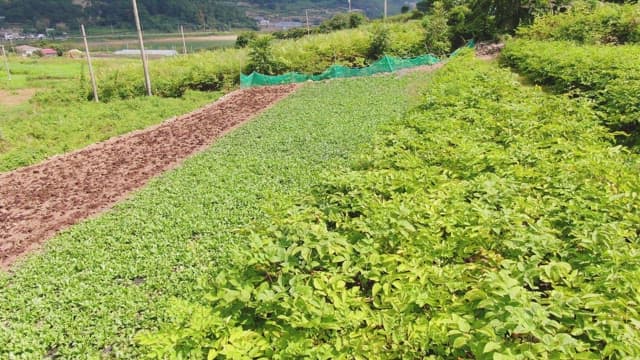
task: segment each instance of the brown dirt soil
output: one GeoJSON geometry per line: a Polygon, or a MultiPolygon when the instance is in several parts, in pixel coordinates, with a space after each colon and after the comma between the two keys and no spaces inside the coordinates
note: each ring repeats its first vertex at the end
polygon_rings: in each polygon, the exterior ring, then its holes
{"type": "Polygon", "coordinates": [[[0,175],[0,268],[6,269],[22,255],[39,247],[43,242],[63,229],[106,210],[125,198],[133,191],[142,187],[152,178],[176,166],[188,157],[207,148],[219,137],[295,91],[296,85],[255,88],[236,91],[227,95],[211,105],[186,115],[169,120],[157,126],[106,141],[75,152],[51,158],[43,163],[0,175]]]}
{"type": "Polygon", "coordinates": [[[16,106],[26,102],[34,96],[37,90],[38,89],[20,89],[18,90],[0,90],[0,105],[11,106],[16,106]]]}
{"type": "Polygon", "coordinates": [[[476,58],[483,60],[492,60],[496,59],[504,48],[505,44],[503,43],[480,43],[476,45],[476,58]]]}

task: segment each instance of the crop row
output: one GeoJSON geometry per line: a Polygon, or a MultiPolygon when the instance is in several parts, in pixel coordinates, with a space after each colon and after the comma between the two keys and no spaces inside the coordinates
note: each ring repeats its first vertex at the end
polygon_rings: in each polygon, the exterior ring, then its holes
{"type": "Polygon", "coordinates": [[[251,246],[234,253],[230,266],[219,272],[211,272],[200,299],[176,299],[168,324],[136,336],[151,356],[162,358],[316,358],[321,359],[366,358],[586,359],[634,357],[640,355],[640,231],[640,186],[637,180],[640,158],[613,146],[612,137],[586,104],[521,85],[510,72],[476,60],[469,53],[450,62],[431,82],[417,111],[399,120],[378,136],[347,171],[331,172],[310,196],[291,202],[289,207],[273,213],[268,223],[250,225],[241,232],[251,246]]]}
{"type": "Polygon", "coordinates": [[[593,45],[578,45],[566,42],[552,42],[517,40],[509,43],[502,55],[503,61],[536,83],[552,87],[555,91],[571,93],[575,96],[585,96],[592,100],[604,123],[616,130],[623,130],[631,136],[623,142],[634,145],[637,141],[640,115],[640,64],[637,60],[640,55],[640,46],[634,45],[615,46],[593,45]]]}
{"type": "Polygon", "coordinates": [[[0,272],[0,359],[28,359],[50,357],[69,359],[88,358],[141,358],[132,338],[139,328],[156,328],[165,318],[167,303],[174,296],[198,299],[209,275],[220,272],[229,261],[228,256],[235,247],[245,247],[248,240],[235,230],[253,222],[269,223],[269,207],[277,207],[277,200],[300,192],[304,193],[318,182],[318,174],[325,169],[342,167],[351,153],[368,142],[377,127],[407,110],[407,88],[414,92],[423,76],[410,75],[398,79],[390,76],[308,84],[260,116],[216,142],[211,149],[189,160],[180,168],[153,182],[131,200],[102,216],[79,225],[50,241],[42,252],[15,266],[11,275],[0,272]]]}

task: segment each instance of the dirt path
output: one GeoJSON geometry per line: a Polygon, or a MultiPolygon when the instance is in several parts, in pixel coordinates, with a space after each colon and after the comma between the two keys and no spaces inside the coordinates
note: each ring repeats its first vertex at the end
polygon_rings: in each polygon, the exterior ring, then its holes
{"type": "Polygon", "coordinates": [[[26,102],[35,95],[37,89],[20,89],[18,90],[0,90],[0,105],[10,106],[14,106],[19,105],[26,102]]]}
{"type": "Polygon", "coordinates": [[[52,158],[40,164],[0,175],[0,268],[7,269],[19,256],[34,249],[61,230],[82,220],[108,209],[156,176],[174,167],[193,154],[206,148],[225,132],[246,121],[296,90],[295,84],[286,86],[254,88],[233,92],[213,104],[192,113],[165,122],[157,126],[103,142],[72,153],[52,158]]]}

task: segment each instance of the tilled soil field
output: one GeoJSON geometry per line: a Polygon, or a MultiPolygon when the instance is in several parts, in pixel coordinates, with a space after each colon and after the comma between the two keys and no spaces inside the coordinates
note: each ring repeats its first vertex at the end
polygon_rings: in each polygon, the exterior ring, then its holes
{"type": "Polygon", "coordinates": [[[214,103],[200,110],[165,122],[157,126],[106,141],[72,153],[52,158],[40,164],[0,175],[0,267],[7,269],[19,256],[34,249],[61,230],[82,220],[108,209],[123,199],[131,192],[143,186],[152,178],[174,167],[188,157],[206,148],[227,131],[246,121],[296,90],[295,84],[285,86],[254,88],[233,92],[214,103]]]}

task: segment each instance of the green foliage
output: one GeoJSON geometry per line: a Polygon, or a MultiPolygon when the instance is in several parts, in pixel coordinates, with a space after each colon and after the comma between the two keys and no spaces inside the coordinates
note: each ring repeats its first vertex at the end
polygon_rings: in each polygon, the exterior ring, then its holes
{"type": "Polygon", "coordinates": [[[416,3],[416,8],[417,10],[422,12],[425,13],[430,11],[433,4],[433,1],[423,0],[416,3]]]}
{"type": "Polygon", "coordinates": [[[6,21],[12,23],[28,23],[36,28],[34,29],[42,32],[58,23],[68,23],[73,26],[77,26],[77,19],[82,15],[82,7],[69,0],[4,0],[0,2],[0,14],[6,17],[6,21]]]}
{"type": "Polygon", "coordinates": [[[141,333],[137,338],[153,358],[220,358],[415,359],[434,358],[517,359],[633,358],[640,355],[640,317],[637,304],[640,294],[640,203],[639,158],[611,144],[611,136],[585,104],[522,86],[510,72],[476,60],[468,53],[450,62],[428,86],[420,109],[387,128],[349,169],[333,172],[314,193],[273,214],[269,223],[251,226],[243,232],[251,247],[235,252],[233,265],[212,274],[207,293],[196,301],[180,301],[171,313],[172,321],[161,328],[141,333]]]}
{"type": "Polygon", "coordinates": [[[278,31],[273,32],[272,35],[274,38],[283,40],[288,39],[299,39],[306,36],[314,34],[326,34],[340,30],[355,29],[368,22],[368,20],[364,14],[355,12],[353,13],[338,13],[329,19],[325,20],[318,26],[308,28],[304,27],[301,27],[278,31]]]}
{"type": "MultiPolygon", "coordinates": [[[[553,9],[565,5],[569,0],[550,1],[532,1],[496,0],[466,1],[441,0],[439,1],[423,1],[418,3],[418,11],[429,13],[433,11],[434,4],[441,3],[447,15],[442,14],[449,26],[449,38],[454,48],[462,46],[470,40],[494,40],[505,34],[511,34],[519,26],[531,23],[535,17],[553,11],[553,9]]],[[[440,22],[442,18],[432,18],[433,22],[440,22]]]]}
{"type": "Polygon", "coordinates": [[[407,88],[415,90],[417,78],[407,76],[399,78],[380,77],[309,84],[250,122],[219,140],[207,151],[188,160],[179,168],[162,176],[112,211],[74,227],[48,242],[42,250],[14,267],[11,275],[0,271],[0,359],[39,359],[49,357],[68,359],[102,358],[141,359],[140,349],[132,342],[137,330],[156,328],[164,320],[171,297],[180,296],[193,300],[201,298],[208,274],[226,269],[233,247],[246,247],[247,238],[236,230],[254,222],[266,225],[271,222],[268,209],[298,193],[304,193],[319,182],[319,173],[329,168],[341,168],[354,151],[371,140],[372,134],[379,126],[407,111],[407,88]]]}
{"type": "Polygon", "coordinates": [[[265,35],[256,38],[249,43],[249,50],[248,57],[249,59],[246,70],[248,72],[253,72],[253,71],[271,75],[279,72],[281,67],[276,61],[272,49],[272,36],[265,35]]]}
{"type": "Polygon", "coordinates": [[[248,46],[250,42],[256,39],[258,35],[256,32],[250,31],[248,32],[244,32],[238,35],[235,45],[238,48],[244,48],[248,46]]]}
{"type": "MultiPolygon", "coordinates": [[[[131,0],[95,0],[84,2],[80,5],[77,1],[67,0],[7,0],[0,2],[0,12],[12,23],[22,24],[35,30],[42,32],[47,28],[55,27],[59,29],[77,28],[80,22],[90,25],[105,26],[115,26],[125,28],[132,28],[133,21],[131,0]]],[[[215,0],[147,0],[138,2],[142,23],[146,29],[154,29],[166,31],[174,31],[181,24],[187,23],[197,26],[227,30],[231,27],[256,28],[255,21],[247,17],[242,10],[233,5],[223,1],[215,0]]]]}
{"type": "MultiPolygon", "coordinates": [[[[165,59],[157,60],[150,62],[150,69],[154,94],[163,97],[181,97],[187,90],[214,91],[221,91],[228,84],[239,84],[239,74],[246,64],[247,60],[247,49],[223,49],[216,51],[199,53],[165,59]]],[[[98,71],[99,95],[101,101],[110,101],[118,99],[128,99],[145,95],[143,75],[138,63],[120,68],[98,71]]]]}
{"type": "MultiPolygon", "coordinates": [[[[256,49],[254,63],[248,67],[249,58],[247,49],[225,49],[154,61],[150,65],[154,94],[165,97],[180,97],[187,89],[213,91],[221,90],[228,84],[238,85],[240,71],[254,70],[256,66],[264,66],[270,73],[282,73],[292,71],[311,73],[320,73],[333,64],[357,67],[366,65],[371,37],[376,27],[371,24],[358,28],[305,37],[297,40],[272,41],[267,49],[262,44],[256,49]]],[[[114,70],[102,71],[97,75],[101,101],[110,101],[114,99],[126,99],[145,95],[143,76],[138,63],[114,70]]],[[[387,54],[400,57],[413,57],[424,53],[424,30],[418,22],[387,24],[389,43],[387,54]]],[[[90,90],[84,93],[89,96],[90,90]]]]}
{"type": "Polygon", "coordinates": [[[296,27],[298,28],[293,28],[286,30],[275,31],[271,35],[276,39],[284,40],[289,39],[297,39],[313,34],[317,34],[321,33],[320,28],[315,27],[308,29],[305,27],[296,27]]]}
{"type": "MultiPolygon", "coordinates": [[[[187,91],[181,99],[149,98],[139,98],[113,101],[99,104],[87,101],[86,94],[90,93],[87,70],[85,61],[65,58],[19,58],[11,57],[9,60],[12,71],[12,80],[8,81],[0,75],[0,88],[10,93],[14,90],[23,89],[37,91],[31,99],[25,99],[24,103],[4,108],[0,120],[0,132],[2,136],[0,143],[0,173],[39,162],[53,155],[69,152],[97,142],[160,122],[168,118],[188,112],[216,99],[221,94],[187,91]]],[[[95,58],[94,68],[101,73],[117,73],[134,61],[126,59],[107,59],[95,58]]],[[[152,68],[156,62],[152,61],[152,68]]]]}
{"type": "Polygon", "coordinates": [[[502,56],[504,62],[518,70],[534,82],[552,87],[555,91],[571,93],[575,96],[585,96],[592,100],[603,122],[614,130],[627,132],[630,137],[620,135],[619,139],[622,143],[631,145],[638,144],[640,134],[640,64],[637,60],[640,56],[640,46],[633,45],[615,46],[593,45],[577,45],[566,42],[533,41],[528,40],[518,40],[509,42],[502,56]]]}
{"type": "Polygon", "coordinates": [[[375,27],[371,35],[369,47],[367,53],[367,58],[375,60],[386,54],[391,45],[389,33],[389,30],[386,26],[383,25],[375,27]]]}
{"type": "Polygon", "coordinates": [[[325,21],[321,24],[319,28],[320,32],[329,32],[339,30],[350,29],[354,29],[365,23],[367,19],[365,15],[360,13],[341,13],[334,16],[330,19],[325,21]]]}
{"type": "Polygon", "coordinates": [[[624,4],[577,2],[564,13],[546,15],[536,18],[533,25],[519,29],[517,34],[521,37],[534,40],[549,40],[572,41],[589,44],[619,44],[640,42],[640,4],[624,4]]]}
{"type": "Polygon", "coordinates": [[[438,56],[448,55],[451,50],[451,43],[449,37],[449,28],[447,22],[448,16],[441,2],[436,2],[433,7],[429,15],[425,16],[422,22],[422,25],[425,30],[425,47],[428,53],[431,53],[438,56]]]}
{"type": "MultiPolygon", "coordinates": [[[[0,72],[0,89],[48,88],[56,88],[60,86],[78,86],[82,77],[86,71],[85,66],[86,62],[83,60],[74,60],[66,58],[51,58],[41,59],[33,57],[31,58],[26,58],[10,56],[8,60],[12,75],[12,80],[8,82],[6,72],[0,72]]],[[[112,60],[95,59],[94,65],[98,68],[107,67],[112,68],[115,64],[112,60]]],[[[76,91],[76,94],[69,94],[73,97],[81,97],[85,94],[76,91]]]]}

